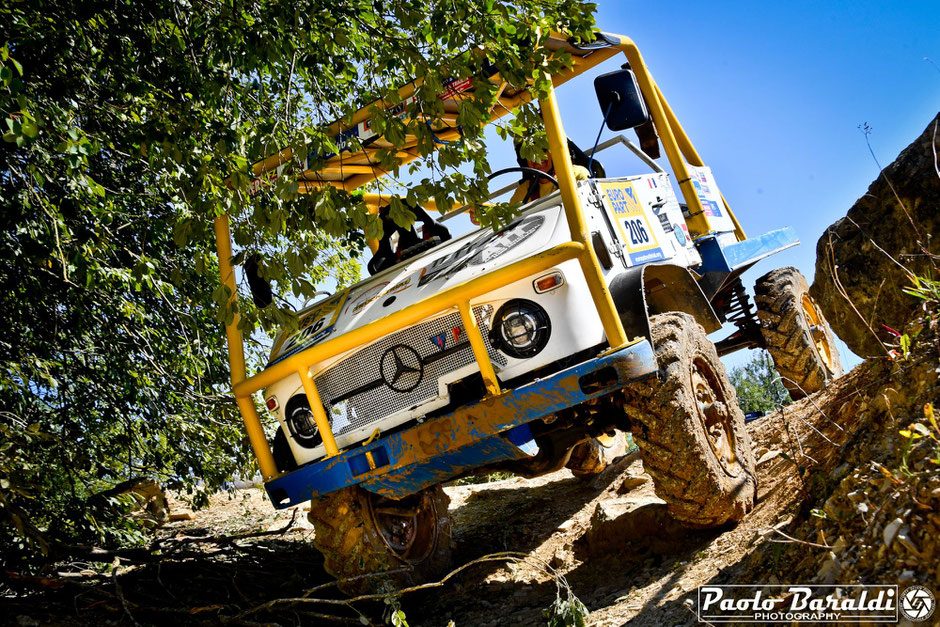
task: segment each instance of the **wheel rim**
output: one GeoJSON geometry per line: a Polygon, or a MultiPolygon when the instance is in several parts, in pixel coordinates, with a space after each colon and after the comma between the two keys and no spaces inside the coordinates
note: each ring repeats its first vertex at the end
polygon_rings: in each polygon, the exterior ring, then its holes
{"type": "Polygon", "coordinates": [[[704,430],[705,435],[712,452],[724,471],[731,477],[736,477],[741,473],[742,467],[737,449],[737,443],[734,433],[733,414],[717,384],[718,376],[707,362],[698,358],[692,363],[691,380],[697,408],[696,416],[704,430]]]}
{"type": "Polygon", "coordinates": [[[435,546],[438,532],[438,524],[429,495],[423,494],[397,501],[374,495],[370,493],[368,498],[370,514],[375,528],[384,543],[396,557],[410,564],[420,563],[430,556],[435,546]]]}
{"type": "Polygon", "coordinates": [[[830,340],[825,327],[825,322],[820,311],[811,297],[807,294],[803,294],[801,301],[803,315],[813,343],[817,353],[830,374],[835,371],[833,359],[833,349],[830,344],[830,340]]]}

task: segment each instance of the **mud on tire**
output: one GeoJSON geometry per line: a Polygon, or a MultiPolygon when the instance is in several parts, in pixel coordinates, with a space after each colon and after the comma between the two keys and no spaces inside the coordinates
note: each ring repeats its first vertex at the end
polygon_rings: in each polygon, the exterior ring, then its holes
{"type": "Polygon", "coordinates": [[[784,385],[794,400],[824,389],[832,379],[842,375],[842,369],[832,332],[821,311],[809,295],[809,287],[805,278],[796,268],[786,267],[772,271],[758,279],[755,285],[755,300],[763,338],[784,385]]]}
{"type": "Polygon", "coordinates": [[[646,470],[652,476],[657,495],[665,501],[673,517],[689,526],[704,528],[740,520],[753,506],[756,493],[755,462],[743,415],[737,404],[734,389],[728,380],[714,346],[698,323],[687,314],[670,313],[651,317],[651,325],[655,350],[659,365],[658,377],[637,382],[624,389],[624,406],[646,470]]]}
{"type": "Polygon", "coordinates": [[[348,595],[368,594],[399,589],[434,579],[445,574],[453,547],[452,534],[452,520],[448,513],[449,498],[438,485],[398,501],[381,497],[356,486],[343,489],[312,504],[308,517],[314,528],[314,545],[323,554],[325,571],[340,580],[376,573],[395,572],[341,582],[339,588],[348,595]]]}

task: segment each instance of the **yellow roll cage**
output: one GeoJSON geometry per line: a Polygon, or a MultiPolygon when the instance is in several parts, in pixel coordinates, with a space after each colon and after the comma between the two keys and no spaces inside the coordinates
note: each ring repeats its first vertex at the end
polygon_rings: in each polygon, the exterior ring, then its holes
{"type": "MultiPolygon", "coordinates": [[[[265,482],[279,475],[252,394],[295,372],[299,375],[329,458],[340,453],[310,370],[313,365],[443,312],[458,309],[489,396],[502,393],[476,321],[470,310],[470,300],[569,260],[578,259],[612,350],[617,350],[629,344],[590,241],[557,103],[553,89],[622,52],[633,71],[691,215],[687,220],[692,237],[705,235],[709,229],[700,200],[693,186],[686,162],[696,167],[704,164],[652,77],[635,43],[627,37],[604,33],[609,46],[584,48],[571,44],[564,35],[551,35],[544,44],[549,50],[568,52],[574,63],[569,69],[552,76],[552,86],[539,103],[572,240],[451,288],[373,322],[303,350],[248,378],[245,368],[243,341],[237,312],[226,328],[233,392],[265,482]]],[[[404,164],[420,157],[415,136],[397,148],[380,136],[366,148],[331,156],[322,169],[303,171],[299,177],[301,193],[330,185],[350,192],[386,174],[372,161],[378,150],[394,150],[404,164]]],[[[223,214],[214,220],[221,280],[230,289],[230,305],[237,304],[237,289],[231,261],[232,251],[229,217],[223,214]]],[[[532,100],[529,89],[513,90],[497,75],[490,79],[498,83],[497,100],[487,123],[494,121],[532,100]]],[[[382,100],[359,109],[347,123],[335,122],[328,130],[333,137],[369,120],[374,107],[384,111],[392,106],[382,100]]],[[[290,149],[285,149],[253,165],[253,174],[260,179],[294,157],[290,149]]],[[[459,102],[466,92],[453,91],[444,97],[445,121],[455,121],[459,102]]],[[[459,140],[459,129],[450,127],[434,133],[440,141],[459,140]]],[[[410,99],[421,82],[419,78],[398,90],[400,100],[410,99]]],[[[727,203],[723,202],[735,225],[738,240],[746,237],[727,203]]],[[[365,201],[377,208],[383,197],[370,194],[365,201]]]]}

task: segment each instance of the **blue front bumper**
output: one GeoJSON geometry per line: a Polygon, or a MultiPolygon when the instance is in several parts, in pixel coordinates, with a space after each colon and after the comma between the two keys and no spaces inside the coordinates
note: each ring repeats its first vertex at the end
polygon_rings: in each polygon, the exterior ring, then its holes
{"type": "Polygon", "coordinates": [[[630,382],[656,372],[657,366],[653,350],[647,340],[641,340],[625,348],[580,364],[545,378],[464,407],[333,457],[312,463],[266,482],[265,488],[276,508],[286,508],[358,483],[369,491],[395,498],[401,498],[425,488],[448,480],[472,469],[534,455],[539,451],[527,423],[620,388],[630,382]]]}

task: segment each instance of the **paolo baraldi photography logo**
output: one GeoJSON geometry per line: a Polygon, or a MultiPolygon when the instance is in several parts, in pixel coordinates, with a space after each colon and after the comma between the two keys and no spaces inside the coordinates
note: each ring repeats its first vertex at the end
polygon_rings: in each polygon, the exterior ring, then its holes
{"type": "Polygon", "coordinates": [[[915,623],[925,622],[933,616],[936,608],[936,597],[932,589],[919,585],[900,587],[896,585],[829,585],[795,584],[758,585],[736,584],[732,585],[706,585],[698,588],[695,611],[699,622],[718,623],[898,623],[901,619],[915,623]]]}

